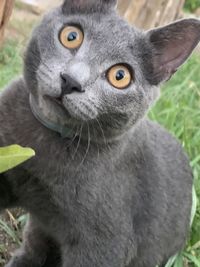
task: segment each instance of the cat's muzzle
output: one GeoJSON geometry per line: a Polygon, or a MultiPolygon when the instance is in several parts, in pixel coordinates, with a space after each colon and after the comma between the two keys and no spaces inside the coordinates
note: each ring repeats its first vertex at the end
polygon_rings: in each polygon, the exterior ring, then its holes
{"type": "Polygon", "coordinates": [[[68,94],[72,94],[74,92],[78,92],[83,93],[86,91],[82,88],[81,84],[74,79],[72,77],[65,73],[60,73],[61,81],[61,87],[62,91],[61,98],[65,95],[68,94]]]}

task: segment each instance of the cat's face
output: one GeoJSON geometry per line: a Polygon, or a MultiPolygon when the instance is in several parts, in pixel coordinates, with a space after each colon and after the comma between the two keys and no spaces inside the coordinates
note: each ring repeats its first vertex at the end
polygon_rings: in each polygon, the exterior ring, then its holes
{"type": "MultiPolygon", "coordinates": [[[[131,27],[117,15],[111,6],[115,4],[112,0],[105,3],[101,0],[97,1],[89,0],[75,1],[66,1],[64,6],[47,15],[34,33],[28,49],[25,61],[25,79],[29,87],[35,107],[46,117],[58,124],[70,126],[87,124],[95,126],[100,124],[103,129],[111,135],[118,135],[135,124],[147,111],[157,95],[157,84],[170,77],[172,73],[182,62],[161,75],[157,70],[161,67],[157,65],[159,60],[154,60],[154,53],[156,49],[156,41],[154,46],[150,41],[155,35],[154,31],[146,34],[131,27]]],[[[163,60],[168,60],[167,56],[163,55],[163,60]]],[[[200,37],[200,28],[198,32],[200,37]]]]}

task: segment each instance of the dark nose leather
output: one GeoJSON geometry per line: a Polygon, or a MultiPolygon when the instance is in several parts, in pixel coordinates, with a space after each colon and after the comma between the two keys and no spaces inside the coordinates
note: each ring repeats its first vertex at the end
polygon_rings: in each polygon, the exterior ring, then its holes
{"type": "Polygon", "coordinates": [[[70,94],[74,92],[78,92],[82,93],[85,92],[82,88],[82,86],[75,80],[67,74],[63,73],[60,74],[61,80],[62,96],[68,94],[70,94]]]}

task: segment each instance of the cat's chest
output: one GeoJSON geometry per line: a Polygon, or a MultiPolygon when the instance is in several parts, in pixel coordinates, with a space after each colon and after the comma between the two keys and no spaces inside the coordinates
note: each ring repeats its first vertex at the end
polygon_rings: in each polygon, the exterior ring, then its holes
{"type": "Polygon", "coordinates": [[[55,179],[59,179],[59,183],[71,177],[75,177],[78,175],[86,176],[90,176],[94,175],[92,174],[99,175],[106,170],[107,175],[114,174],[116,168],[123,157],[123,153],[122,150],[124,150],[122,142],[117,142],[113,144],[108,144],[104,141],[101,143],[96,142],[96,141],[89,138],[82,139],[78,136],[74,139],[64,139],[57,135],[52,134],[52,136],[49,131],[49,135],[44,136],[43,133],[42,138],[38,136],[36,138],[31,138],[30,144],[27,145],[31,147],[36,151],[36,156],[30,165],[34,165],[33,168],[40,173],[38,174],[42,179],[43,175],[48,176],[48,181],[50,182],[55,179]]]}
{"type": "Polygon", "coordinates": [[[87,145],[80,145],[76,150],[71,150],[65,149],[62,154],[58,153],[50,148],[51,152],[45,158],[44,150],[38,150],[37,155],[29,165],[30,170],[29,171],[45,184],[51,190],[51,196],[57,205],[61,210],[68,209],[68,211],[73,213],[77,211],[79,213],[81,209],[93,212],[100,203],[107,200],[110,202],[110,199],[117,199],[123,189],[124,188],[129,188],[127,176],[128,175],[119,165],[121,160],[115,160],[116,157],[111,150],[101,150],[92,145],[88,149],[87,145]]]}
{"type": "Polygon", "coordinates": [[[20,195],[20,206],[24,207],[30,212],[35,214],[48,231],[52,231],[56,232],[56,238],[62,239],[62,231],[56,228],[63,226],[66,230],[66,224],[68,229],[74,233],[84,226],[90,225],[90,229],[95,227],[106,220],[110,222],[118,220],[115,218],[116,214],[125,212],[124,207],[131,196],[130,192],[132,187],[129,177],[131,175],[131,169],[122,161],[123,155],[118,153],[110,148],[98,148],[96,145],[78,144],[75,149],[69,149],[63,145],[63,147],[58,143],[41,143],[36,145],[33,143],[27,144],[36,151],[36,156],[24,164],[20,167],[31,177],[37,178],[31,182],[26,182],[26,176],[22,188],[19,182],[19,189],[15,192],[20,195]]]}
{"type": "Polygon", "coordinates": [[[99,150],[96,145],[90,144],[90,147],[86,144],[78,144],[74,143],[72,147],[65,146],[61,147],[50,144],[42,147],[37,146],[36,151],[36,157],[27,165],[31,172],[36,174],[37,177],[50,185],[62,185],[75,182],[76,181],[79,183],[93,177],[100,177],[103,173],[109,176],[113,176],[115,173],[116,162],[113,159],[110,150],[99,150]]]}

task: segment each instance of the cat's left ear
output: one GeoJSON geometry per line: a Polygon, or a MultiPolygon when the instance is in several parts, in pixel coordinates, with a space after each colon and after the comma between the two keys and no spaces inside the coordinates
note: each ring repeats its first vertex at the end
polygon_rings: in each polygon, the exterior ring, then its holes
{"type": "Polygon", "coordinates": [[[169,79],[186,60],[200,41],[200,20],[194,19],[184,19],[171,24],[164,27],[158,28],[147,32],[148,44],[150,43],[151,55],[151,66],[152,70],[150,71],[148,79],[152,85],[156,85],[160,83],[169,79]]]}
{"type": "Polygon", "coordinates": [[[86,11],[93,12],[100,11],[105,10],[103,11],[110,9],[108,8],[113,8],[116,6],[117,2],[117,0],[65,0],[63,4],[63,8],[64,12],[88,12],[86,11]]]}

